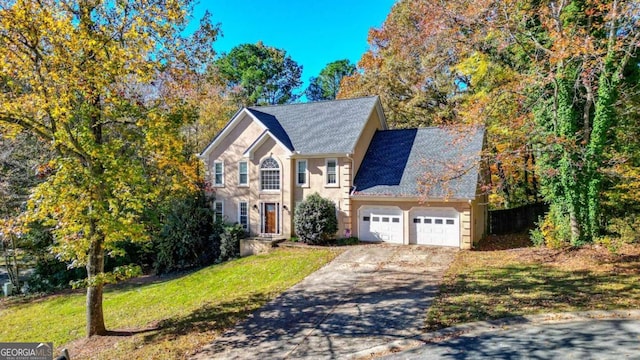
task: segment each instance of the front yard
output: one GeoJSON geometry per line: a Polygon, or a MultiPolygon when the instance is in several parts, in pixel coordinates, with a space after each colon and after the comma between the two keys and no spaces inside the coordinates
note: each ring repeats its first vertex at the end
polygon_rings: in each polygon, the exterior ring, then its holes
{"type": "Polygon", "coordinates": [[[205,268],[180,277],[141,285],[129,284],[107,289],[104,298],[105,321],[108,328],[116,331],[109,336],[84,339],[85,313],[85,298],[83,293],[57,295],[22,303],[0,302],[0,341],[52,341],[59,350],[65,343],[73,359],[90,358],[119,359],[168,359],[185,358],[204,345],[210,342],[220,333],[334,258],[340,252],[333,249],[301,249],[292,248],[277,250],[266,255],[252,256],[205,268]]]}
{"type": "Polygon", "coordinates": [[[427,313],[426,330],[432,331],[462,323],[538,313],[635,308],[640,308],[640,245],[622,247],[617,254],[612,254],[604,247],[590,246],[579,249],[556,250],[543,248],[524,247],[526,240],[492,237],[477,250],[459,252],[445,276],[440,293],[427,313]],[[498,249],[505,241],[518,245],[511,249],[498,249]]]}

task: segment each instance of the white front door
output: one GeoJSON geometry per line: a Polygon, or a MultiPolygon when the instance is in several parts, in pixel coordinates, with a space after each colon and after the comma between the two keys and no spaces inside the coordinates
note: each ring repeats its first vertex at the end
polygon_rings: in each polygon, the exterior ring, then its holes
{"type": "Polygon", "coordinates": [[[363,206],[359,210],[359,239],[363,241],[381,241],[402,244],[404,239],[403,228],[403,211],[396,207],[383,208],[379,208],[363,206]]]}
{"type": "Polygon", "coordinates": [[[416,244],[447,246],[460,247],[460,231],[459,214],[455,209],[449,208],[419,208],[412,211],[410,217],[411,226],[413,227],[412,231],[416,244]]]}

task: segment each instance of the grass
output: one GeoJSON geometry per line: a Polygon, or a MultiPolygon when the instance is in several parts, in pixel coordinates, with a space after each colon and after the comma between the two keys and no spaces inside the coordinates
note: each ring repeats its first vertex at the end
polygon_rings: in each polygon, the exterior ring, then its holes
{"type": "Polygon", "coordinates": [[[538,313],[640,308],[640,246],[629,246],[614,254],[602,247],[592,246],[576,249],[556,250],[530,247],[511,249],[501,249],[498,238],[494,238],[478,251],[459,252],[445,276],[440,293],[427,313],[426,330],[432,331],[462,323],[538,313]]]}
{"type": "MultiPolygon", "coordinates": [[[[249,314],[335,257],[339,253],[330,249],[301,249],[292,248],[277,250],[268,254],[248,257],[208,267],[178,278],[144,285],[124,285],[107,289],[104,296],[105,321],[108,328],[120,330],[107,337],[78,340],[69,345],[72,358],[183,358],[210,341],[218,334],[249,314]]],[[[5,304],[0,310],[0,341],[53,341],[56,347],[84,336],[84,294],[75,293],[54,296],[21,304],[5,304]]]]}

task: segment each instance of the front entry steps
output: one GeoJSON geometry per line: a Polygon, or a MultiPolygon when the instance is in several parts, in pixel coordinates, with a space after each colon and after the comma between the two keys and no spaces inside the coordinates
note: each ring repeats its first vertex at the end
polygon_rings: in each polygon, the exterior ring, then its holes
{"type": "Polygon", "coordinates": [[[279,243],[283,242],[287,239],[274,237],[275,238],[267,237],[250,237],[252,238],[240,239],[240,256],[242,257],[259,254],[267,253],[273,248],[277,247],[279,243]]]}

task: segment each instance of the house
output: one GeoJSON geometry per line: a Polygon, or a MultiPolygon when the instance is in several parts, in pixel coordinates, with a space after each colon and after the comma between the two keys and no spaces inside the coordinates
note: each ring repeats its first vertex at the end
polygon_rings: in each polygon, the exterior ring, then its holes
{"type": "Polygon", "coordinates": [[[337,237],[356,236],[363,241],[382,241],[401,244],[425,244],[469,248],[485,235],[487,214],[486,197],[479,194],[479,160],[484,141],[484,130],[480,129],[465,133],[438,128],[392,130],[388,129],[378,96],[341,100],[272,106],[247,107],[239,110],[200,155],[207,165],[208,175],[215,190],[214,209],[217,217],[241,224],[252,236],[288,238],[294,234],[293,223],[294,209],[305,197],[315,192],[336,202],[339,226],[337,237]],[[429,178],[444,177],[430,183],[429,178]]]}

